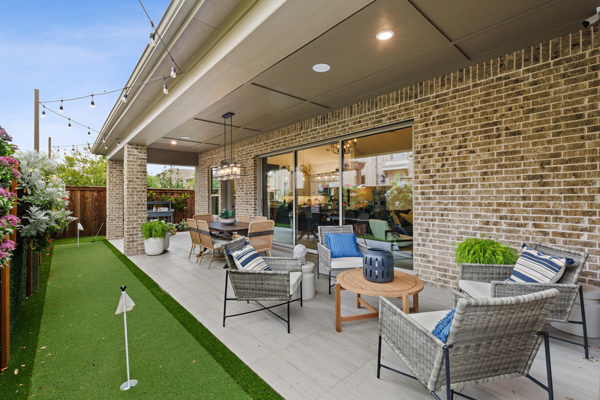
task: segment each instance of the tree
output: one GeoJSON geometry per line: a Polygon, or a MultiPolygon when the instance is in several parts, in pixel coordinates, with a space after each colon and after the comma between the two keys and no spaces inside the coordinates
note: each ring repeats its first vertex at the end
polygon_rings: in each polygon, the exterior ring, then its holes
{"type": "Polygon", "coordinates": [[[82,152],[77,148],[72,150],[70,154],[66,154],[63,158],[55,160],[58,166],[54,172],[66,185],[79,186],[106,186],[106,160],[105,156],[98,156],[91,153],[86,146],[82,152]]]}
{"type": "Polygon", "coordinates": [[[154,176],[148,173],[147,178],[147,187],[152,188],[160,188],[181,189],[185,189],[189,186],[187,184],[181,176],[179,169],[171,167],[172,168],[167,169],[165,165],[163,171],[154,176]]]}

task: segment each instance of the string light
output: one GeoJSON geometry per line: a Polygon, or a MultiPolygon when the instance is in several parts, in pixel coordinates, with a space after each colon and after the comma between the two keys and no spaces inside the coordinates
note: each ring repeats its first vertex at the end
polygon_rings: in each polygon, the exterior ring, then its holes
{"type": "Polygon", "coordinates": [[[170,74],[171,78],[176,78],[177,75],[176,70],[174,64],[171,69],[171,73],[170,74]]]}
{"type": "Polygon", "coordinates": [[[42,118],[45,118],[46,116],[45,110],[45,106],[43,106],[44,110],[42,111],[42,115],[41,113],[42,118]]]}
{"type": "Polygon", "coordinates": [[[108,148],[108,146],[105,142],[104,148],[107,150],[108,148]]]}
{"type": "Polygon", "coordinates": [[[61,104],[59,109],[59,113],[62,114],[64,110],[63,107],[63,101],[62,99],[60,100],[61,104]]]}
{"type": "Polygon", "coordinates": [[[71,122],[69,121],[71,121],[69,117],[68,127],[69,131],[72,127],[71,122]]]}
{"type": "Polygon", "coordinates": [[[88,137],[92,137],[91,136],[90,128],[88,126],[88,134],[87,132],[88,137]]]}
{"type": "Polygon", "coordinates": [[[95,108],[95,104],[93,98],[94,95],[92,93],[91,98],[92,98],[90,108],[93,109],[95,108]]]}
{"type": "Polygon", "coordinates": [[[127,101],[127,93],[125,93],[122,97],[122,99],[121,99],[123,103],[126,103],[127,101]]]}
{"type": "Polygon", "coordinates": [[[149,36],[150,38],[150,39],[149,43],[150,47],[154,47],[155,45],[155,41],[154,43],[155,36],[154,32],[151,32],[149,36]]]}
{"type": "Polygon", "coordinates": [[[120,145],[121,144],[120,139],[119,137],[117,140],[117,145],[120,145]]]}
{"type": "Polygon", "coordinates": [[[163,90],[163,92],[165,95],[168,94],[168,90],[166,81],[166,77],[163,77],[164,81],[163,90]]]}
{"type": "Polygon", "coordinates": [[[102,138],[104,144],[105,142],[106,144],[106,136],[103,136],[103,140],[102,138]]]}

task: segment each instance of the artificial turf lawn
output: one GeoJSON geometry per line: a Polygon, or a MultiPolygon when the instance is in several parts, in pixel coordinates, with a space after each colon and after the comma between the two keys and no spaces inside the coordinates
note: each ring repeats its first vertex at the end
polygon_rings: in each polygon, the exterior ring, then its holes
{"type": "Polygon", "coordinates": [[[78,249],[75,243],[54,246],[52,261],[30,389],[30,396],[45,398],[114,398],[118,396],[138,398],[200,398],[239,399],[250,397],[208,352],[134,275],[104,241],[82,243],[78,249]],[[119,387],[126,379],[123,322],[123,315],[114,315],[119,298],[121,284],[127,285],[127,292],[137,305],[127,316],[128,324],[131,378],[140,381],[137,386],[128,391],[120,391],[119,387]]]}

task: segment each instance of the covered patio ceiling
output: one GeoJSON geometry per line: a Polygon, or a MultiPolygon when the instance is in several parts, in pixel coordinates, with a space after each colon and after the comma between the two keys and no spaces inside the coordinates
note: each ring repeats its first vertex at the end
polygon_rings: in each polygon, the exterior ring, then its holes
{"type": "MultiPolygon", "coordinates": [[[[157,28],[175,60],[184,73],[167,81],[169,94],[162,94],[162,81],[128,90],[128,103],[116,102],[101,132],[107,135],[108,150],[104,149],[101,134],[94,142],[93,152],[122,160],[124,143],[148,146],[148,162],[179,165],[197,165],[197,154],[223,146],[223,113],[233,112],[233,141],[270,131],[351,104],[487,60],[579,29],[582,21],[593,14],[597,4],[589,0],[510,0],[496,1],[462,0],[449,1],[439,0],[287,0],[258,1],[242,0],[209,0],[194,2],[173,0],[157,28]],[[375,34],[384,29],[394,30],[396,36],[386,41],[376,41],[375,34]],[[328,72],[316,73],[311,67],[319,62],[332,66],[328,72]]],[[[161,45],[146,48],[126,86],[167,75],[173,65],[161,45]]]]}

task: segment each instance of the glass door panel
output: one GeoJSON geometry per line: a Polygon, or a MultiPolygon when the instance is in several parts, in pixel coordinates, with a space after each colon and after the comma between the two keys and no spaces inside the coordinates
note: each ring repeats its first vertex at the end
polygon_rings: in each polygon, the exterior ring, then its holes
{"type": "Polygon", "coordinates": [[[330,144],[297,151],[296,185],[297,203],[296,211],[297,215],[296,243],[305,245],[309,249],[316,249],[318,241],[318,225],[339,225],[339,150],[337,155],[330,144]]]}
{"type": "Polygon", "coordinates": [[[343,224],[353,224],[357,237],[362,237],[370,247],[380,247],[393,251],[396,267],[412,268],[412,192],[413,170],[412,145],[412,127],[342,142],[343,155],[342,194],[343,224]]]}
{"type": "Polygon", "coordinates": [[[293,245],[293,213],[294,207],[293,176],[292,172],[294,156],[293,152],[270,157],[263,159],[263,180],[264,184],[263,201],[263,215],[269,219],[275,221],[275,228],[274,241],[282,244],[293,245]]]}

